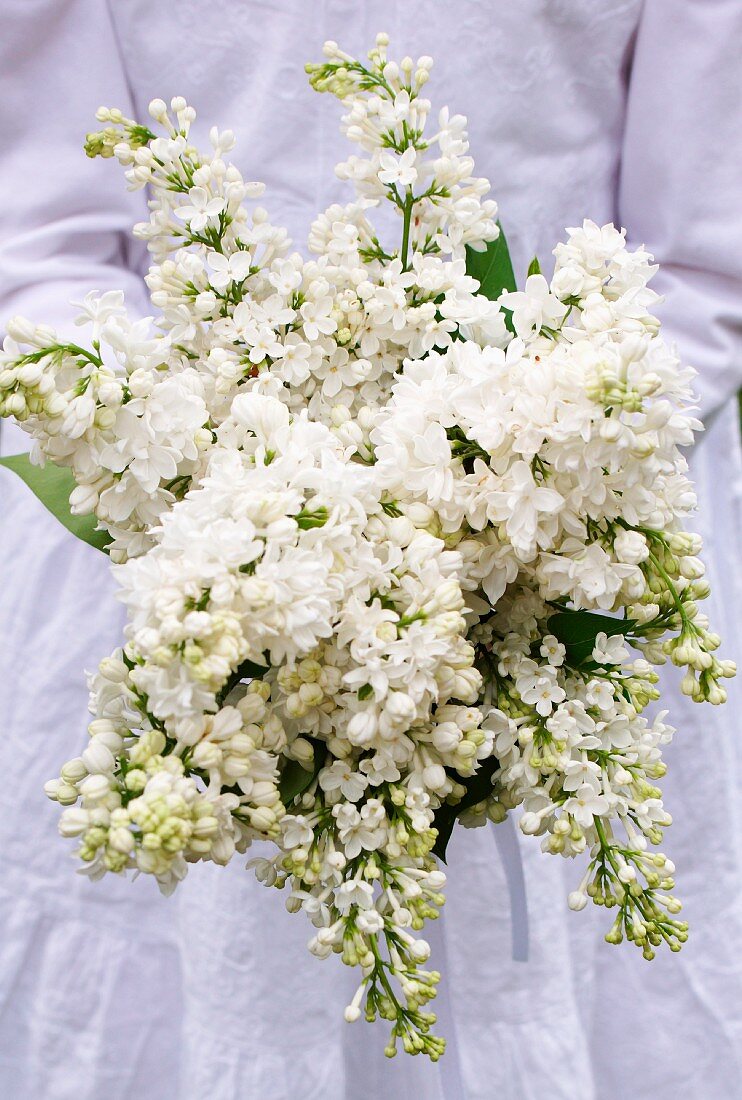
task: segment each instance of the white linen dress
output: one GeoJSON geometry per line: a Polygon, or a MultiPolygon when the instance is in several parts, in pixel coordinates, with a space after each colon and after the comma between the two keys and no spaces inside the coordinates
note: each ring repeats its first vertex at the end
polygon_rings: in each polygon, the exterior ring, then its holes
{"type": "MultiPolygon", "coordinates": [[[[431,54],[436,60],[429,92],[435,103],[468,115],[478,173],[490,177],[520,277],[534,252],[546,266],[566,225],[614,220],[661,261],[662,317],[684,356],[698,368],[701,412],[708,429],[692,457],[702,503],[698,519],[714,591],[708,606],[729,656],[738,656],[740,455],[736,409],[742,322],[742,4],[737,0],[374,0],[360,5],[341,0],[3,0],[0,4],[0,320],[16,312],[65,327],[71,297],[122,286],[133,311],[149,313],[142,277],[147,257],[129,236],[130,225],[145,216],[145,195],[128,193],[116,164],[85,160],[81,143],[101,102],[144,118],[150,97],[183,94],[198,109],[197,138],[214,122],[238,132],[236,159],[246,177],[267,182],[265,204],[301,248],[313,214],[347,194],[332,172],[345,150],[338,132],[339,104],[309,90],[302,68],[328,38],[363,53],[381,28],[390,33],[395,56],[431,54]]],[[[411,1058],[383,1059],[383,1033],[341,1018],[355,978],[335,959],[319,963],[304,950],[310,927],[235,862],[228,868],[196,867],[171,899],[162,899],[151,880],[90,882],[76,876],[41,784],[85,742],[86,696],[83,673],[118,642],[122,618],[103,556],[69,537],[10,474],[0,470],[0,862],[0,1097],[26,1100],[456,1100],[439,1067],[411,1058]]],[[[740,1100],[742,1096],[739,689],[725,710],[689,704],[668,684],[677,740],[668,752],[667,803],[676,820],[664,846],[675,862],[693,936],[681,954],[645,963],[635,949],[604,944],[605,912],[569,913],[565,896],[582,874],[577,863],[541,854],[537,840],[521,837],[531,928],[530,961],[512,961],[506,881],[491,829],[454,833],[444,931],[463,1094],[471,1100],[740,1100]]],[[[5,454],[26,448],[23,433],[3,422],[0,439],[5,454]]]]}

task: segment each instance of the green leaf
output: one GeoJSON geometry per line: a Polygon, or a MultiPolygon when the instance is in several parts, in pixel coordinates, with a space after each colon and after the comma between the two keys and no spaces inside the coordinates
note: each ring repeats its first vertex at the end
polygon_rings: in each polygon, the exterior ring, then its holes
{"type": "Polygon", "coordinates": [[[329,513],[327,507],[321,506],[315,510],[303,509],[295,515],[295,519],[299,528],[303,530],[307,530],[324,526],[327,521],[329,513]]]}
{"type": "Polygon", "coordinates": [[[0,464],[16,473],[32,491],[43,505],[75,536],[97,549],[105,552],[108,545],[112,540],[107,532],[96,529],[97,519],[94,515],[77,516],[72,514],[69,504],[69,497],[77,485],[70,469],[48,463],[43,467],[32,465],[26,453],[0,458],[0,464]]]}
{"type": "Polygon", "coordinates": [[[316,778],[323,765],[324,760],[323,743],[313,738],[308,738],[314,747],[314,758],[312,767],[308,769],[302,766],[298,761],[290,760],[285,764],[281,774],[278,787],[281,800],[286,808],[309,787],[316,778]]]}
{"type": "Polygon", "coordinates": [[[529,265],[527,272],[527,277],[534,275],[541,274],[541,270],[540,263],[537,256],[534,256],[529,265]]]}
{"type": "Polygon", "coordinates": [[[487,798],[492,791],[492,776],[499,767],[499,760],[495,757],[491,757],[484,761],[476,773],[467,779],[462,779],[454,773],[453,778],[466,788],[466,795],[456,804],[443,803],[435,813],[433,825],[439,832],[432,852],[445,863],[446,850],[457,818],[463,812],[487,798]]]}
{"type": "Polygon", "coordinates": [[[503,291],[515,291],[517,286],[507,243],[502,227],[499,222],[500,233],[497,239],[488,243],[484,251],[476,251],[467,244],[466,251],[466,273],[479,281],[480,287],[478,292],[494,302],[503,291]]]}
{"type": "Polygon", "coordinates": [[[244,680],[261,680],[269,669],[269,665],[262,666],[250,660],[245,660],[230,676],[222,688],[217,697],[219,705],[223,703],[235,687],[244,680]]]}
{"type": "Polygon", "coordinates": [[[571,667],[576,667],[591,659],[596,637],[600,633],[605,633],[608,637],[629,634],[636,625],[634,620],[613,617],[582,610],[559,611],[547,620],[547,628],[567,649],[567,662],[571,667]]]}

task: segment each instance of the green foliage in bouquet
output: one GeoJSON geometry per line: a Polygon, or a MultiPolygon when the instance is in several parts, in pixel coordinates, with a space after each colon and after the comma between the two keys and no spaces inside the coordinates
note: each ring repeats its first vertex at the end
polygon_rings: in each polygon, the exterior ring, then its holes
{"type": "Polygon", "coordinates": [[[90,515],[76,515],[71,511],[69,499],[77,484],[71,471],[67,468],[47,464],[43,466],[33,465],[26,453],[0,458],[0,465],[14,472],[34,494],[45,508],[68,530],[79,539],[99,550],[105,551],[111,539],[107,532],[98,528],[96,516],[90,515]]]}

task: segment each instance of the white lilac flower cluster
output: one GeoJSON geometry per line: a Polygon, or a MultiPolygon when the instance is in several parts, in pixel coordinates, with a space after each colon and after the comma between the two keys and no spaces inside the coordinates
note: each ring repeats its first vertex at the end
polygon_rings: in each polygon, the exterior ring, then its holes
{"type": "Polygon", "coordinates": [[[135,228],[155,259],[146,279],[157,318],[129,319],[120,294],[88,295],[77,319],[90,333],[85,348],[21,319],[11,320],[0,366],[0,415],[14,415],[34,439],[33,455],[72,468],[72,512],[93,514],[105,532],[128,617],[125,644],[92,676],[90,742],[46,789],[65,808],[60,823],[92,876],[135,869],[153,874],[168,893],[198,859],[225,863],[260,839],[274,844],[250,861],[261,881],[287,889],[289,910],[304,910],[316,928],[309,950],[361,968],[360,983],[345,1018],[382,1016],[393,1025],[389,1047],[440,1057],[445,1042],[430,1033],[437,972],[422,968],[430,949],[416,934],[443,904],[444,875],[437,862],[456,816],[473,825],[523,807],[520,825],[551,853],[587,857],[585,874],[568,903],[579,910],[591,899],[616,911],[608,941],[630,938],[650,957],[663,941],[676,951],[685,938],[668,858],[654,851],[669,820],[656,785],[671,727],[644,715],[665,658],[685,668],[684,692],[720,704],[733,664],[716,658],[718,643],[698,605],[707,592],[697,538],[680,527],[695,502],[681,449],[692,441],[690,377],[658,334],[650,255],[627,250],[623,232],[587,221],[557,246],[551,282],[533,265],[523,291],[489,277],[504,248],[486,180],[474,177],[464,117],[432,112],[422,93],[432,62],[388,59],[383,34],[363,64],[328,43],[323,64],[308,66],[312,85],[343,100],[343,131],[359,151],[337,169],[355,188],[355,201],[328,209],[311,227],[307,260],[254,202],[263,193],[227,159],[234,135],[213,130],[207,155],[188,139],[194,111],[181,99],[149,105],[160,134],[102,108],[103,130],[88,137],[88,154],[117,158],[132,188],[149,187],[150,221],[135,228]]]}

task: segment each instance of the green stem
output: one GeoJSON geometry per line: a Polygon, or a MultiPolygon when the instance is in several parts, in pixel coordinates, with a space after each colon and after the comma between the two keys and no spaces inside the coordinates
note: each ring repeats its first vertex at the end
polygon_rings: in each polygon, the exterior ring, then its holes
{"type": "Polygon", "coordinates": [[[654,554],[650,552],[648,558],[658,573],[664,581],[671,596],[684,627],[692,631],[694,634],[697,633],[695,626],[689,618],[675,586],[667,572],[661,564],[658,558],[654,554]]]}
{"type": "Polygon", "coordinates": [[[402,243],[400,255],[403,270],[408,270],[408,256],[412,209],[414,205],[414,197],[411,189],[409,189],[403,204],[403,230],[402,243]]]}

